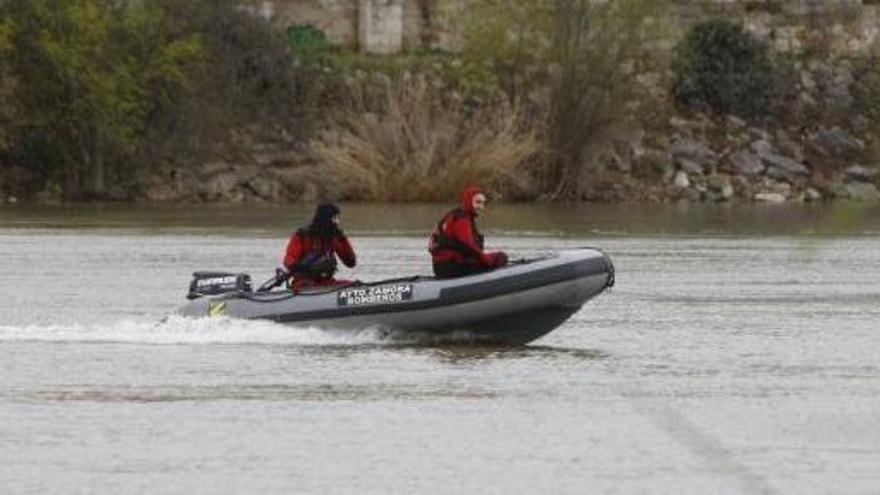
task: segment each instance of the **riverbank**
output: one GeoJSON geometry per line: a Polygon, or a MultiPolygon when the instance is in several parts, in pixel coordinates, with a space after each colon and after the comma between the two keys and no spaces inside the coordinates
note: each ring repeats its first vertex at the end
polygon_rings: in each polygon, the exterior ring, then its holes
{"type": "MultiPolygon", "coordinates": [[[[860,107],[863,79],[851,61],[842,60],[832,63],[815,60],[798,63],[785,118],[745,120],[732,114],[719,115],[664,103],[661,95],[648,107],[657,112],[645,117],[621,137],[609,140],[584,170],[583,188],[576,200],[591,203],[794,203],[845,200],[878,202],[880,180],[877,129],[868,108],[860,107]]],[[[341,179],[340,173],[373,180],[383,180],[367,174],[369,167],[352,171],[326,163],[349,151],[344,149],[315,154],[316,143],[326,148],[325,142],[273,137],[264,141],[245,136],[222,158],[196,163],[191,162],[160,166],[151,174],[142,174],[110,186],[103,194],[85,199],[141,203],[205,204],[274,204],[313,203],[319,199],[364,200],[357,180],[341,179]]],[[[26,168],[0,167],[0,202],[56,203],[69,199],[60,183],[50,181],[37,193],[26,191],[34,177],[26,168]]],[[[525,202],[572,201],[572,197],[554,198],[529,183],[510,194],[510,189],[495,192],[495,197],[525,202]]],[[[392,81],[380,72],[361,74],[366,88],[357,91],[392,90],[392,81]]],[[[430,174],[399,187],[430,188],[430,174]]],[[[432,121],[414,123],[429,133],[432,121]]],[[[324,135],[335,133],[333,124],[327,123],[324,135]]],[[[643,87],[646,92],[658,92],[657,85],[643,87]]],[[[419,158],[414,151],[398,159],[419,158]]],[[[371,168],[382,169],[389,165],[376,162],[371,168]]],[[[498,160],[487,151],[483,156],[498,160]]],[[[395,175],[393,167],[386,174],[395,175]]]]}
{"type": "MultiPolygon", "coordinates": [[[[495,200],[535,203],[788,203],[846,200],[880,202],[880,63],[866,44],[845,52],[809,35],[784,51],[772,34],[733,21],[705,18],[678,34],[665,27],[670,10],[647,0],[629,0],[612,4],[581,5],[525,3],[508,12],[477,1],[461,19],[461,50],[426,50],[376,57],[331,46],[316,33],[311,45],[288,39],[267,21],[230,5],[216,12],[204,1],[197,7],[218,18],[184,26],[177,41],[154,39],[158,52],[187,47],[160,78],[148,66],[129,68],[136,83],[113,98],[97,84],[81,95],[64,89],[85,85],[66,65],[69,60],[31,41],[34,33],[22,28],[49,11],[23,9],[4,30],[5,50],[13,55],[0,71],[0,202],[116,201],[138,203],[309,204],[319,200],[412,202],[452,200],[465,183],[483,183],[495,200]],[[217,25],[243,30],[234,41],[217,25]],[[264,62],[253,67],[254,53],[264,62]]],[[[133,4],[126,15],[145,15],[160,28],[177,13],[142,12],[133,4]]],[[[89,56],[91,44],[59,30],[55,36],[89,56]]],[[[120,66],[134,47],[126,47],[98,66],[120,66]]],[[[58,19],[74,24],[83,20],[62,11],[58,19]]]]}
{"type": "MultiPolygon", "coordinates": [[[[714,118],[701,114],[692,118],[676,116],[669,119],[669,133],[643,132],[640,141],[628,144],[621,154],[608,155],[585,191],[582,200],[589,203],[687,202],[692,203],[788,203],[846,200],[878,202],[878,165],[863,163],[856,157],[866,149],[865,141],[839,126],[804,129],[779,128],[774,130],[751,126],[737,117],[714,118]]],[[[194,167],[176,167],[160,171],[143,181],[114,186],[100,199],[136,203],[219,204],[268,204],[312,203],[329,196],[321,164],[290,150],[278,148],[257,151],[239,161],[217,161],[194,167]]],[[[16,190],[16,180],[27,175],[23,171],[11,169],[3,177],[7,184],[0,202],[14,203],[24,198],[16,190]]],[[[27,198],[30,202],[48,204],[65,201],[61,187],[51,187],[27,198]]],[[[527,202],[542,202],[546,199],[536,195],[518,199],[527,202]]]]}

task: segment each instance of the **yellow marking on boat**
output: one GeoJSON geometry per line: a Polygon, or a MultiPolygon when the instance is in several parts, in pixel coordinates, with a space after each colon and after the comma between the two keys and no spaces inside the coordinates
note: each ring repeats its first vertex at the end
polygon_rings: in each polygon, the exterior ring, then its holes
{"type": "Polygon", "coordinates": [[[227,302],[216,302],[209,304],[208,313],[209,317],[219,317],[228,315],[227,308],[227,302]]]}

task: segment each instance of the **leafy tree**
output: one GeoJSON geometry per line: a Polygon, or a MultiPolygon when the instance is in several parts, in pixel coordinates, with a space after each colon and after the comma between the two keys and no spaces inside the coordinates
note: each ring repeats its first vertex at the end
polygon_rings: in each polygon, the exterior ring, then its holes
{"type": "Polygon", "coordinates": [[[471,4],[461,14],[465,26],[463,36],[464,49],[462,55],[466,67],[469,86],[478,93],[491,93],[495,87],[513,99],[519,98],[540,83],[540,79],[548,61],[545,57],[549,48],[548,44],[552,37],[553,2],[545,0],[479,0],[471,4]]]}
{"type": "Polygon", "coordinates": [[[200,96],[191,102],[193,106],[191,117],[200,120],[200,127],[216,125],[221,132],[228,132],[230,126],[243,126],[247,123],[261,123],[286,126],[304,121],[299,116],[308,111],[304,102],[310,95],[308,68],[296,68],[288,46],[285,32],[274,31],[268,21],[241,8],[241,2],[234,0],[165,0],[183,5],[188,30],[201,34],[206,50],[206,62],[195,80],[200,96]]]}
{"type": "Polygon", "coordinates": [[[137,164],[151,113],[156,111],[160,103],[150,97],[156,87],[184,87],[186,83],[185,66],[201,52],[200,42],[193,36],[151,37],[151,33],[161,32],[164,19],[150,3],[103,0],[11,0],[2,5],[3,14],[16,20],[19,27],[13,39],[15,50],[12,59],[13,72],[19,83],[18,100],[22,117],[17,126],[20,157],[24,164],[42,176],[55,177],[62,181],[68,194],[76,198],[85,193],[100,195],[105,193],[109,173],[116,177],[126,173],[126,167],[137,164]]]}

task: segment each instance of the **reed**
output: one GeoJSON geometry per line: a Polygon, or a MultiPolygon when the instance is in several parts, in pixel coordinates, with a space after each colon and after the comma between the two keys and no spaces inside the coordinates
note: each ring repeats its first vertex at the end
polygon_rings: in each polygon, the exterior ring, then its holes
{"type": "Polygon", "coordinates": [[[522,113],[516,107],[506,103],[479,106],[469,105],[448,91],[443,91],[440,83],[426,76],[405,74],[397,80],[390,80],[376,92],[376,86],[354,85],[349,103],[311,143],[312,153],[318,164],[323,184],[329,194],[342,199],[406,202],[425,201],[444,201],[456,196],[465,184],[480,183],[497,195],[521,194],[530,188],[525,168],[540,146],[534,131],[523,123],[522,113]]]}

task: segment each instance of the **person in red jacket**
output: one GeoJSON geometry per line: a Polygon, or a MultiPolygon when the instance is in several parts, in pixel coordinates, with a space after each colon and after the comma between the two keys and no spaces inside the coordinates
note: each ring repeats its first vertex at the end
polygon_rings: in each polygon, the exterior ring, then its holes
{"type": "Polygon", "coordinates": [[[475,218],[485,210],[486,197],[482,189],[475,186],[469,186],[463,190],[461,206],[446,213],[437,225],[430,239],[429,252],[431,253],[434,273],[439,278],[451,278],[489,271],[507,264],[508,258],[504,252],[484,252],[484,239],[477,229],[475,218]]]}
{"type": "Polygon", "coordinates": [[[312,222],[307,226],[296,231],[289,240],[284,259],[284,265],[288,275],[294,279],[292,287],[295,291],[304,286],[327,285],[337,285],[351,283],[333,278],[337,268],[337,256],[349,268],[356,266],[356,255],[349,241],[339,227],[339,209],[334,203],[324,203],[317,207],[312,222]]]}

